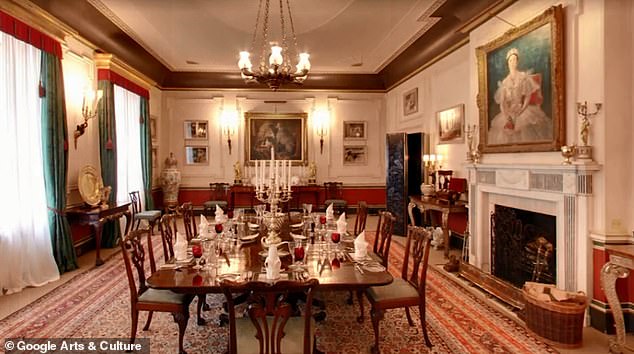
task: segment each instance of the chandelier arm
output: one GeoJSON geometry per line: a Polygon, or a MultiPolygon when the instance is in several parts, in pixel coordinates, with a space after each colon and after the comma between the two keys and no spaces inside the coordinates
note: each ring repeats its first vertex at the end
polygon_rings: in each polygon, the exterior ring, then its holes
{"type": "Polygon", "coordinates": [[[255,26],[253,33],[250,50],[251,54],[252,52],[253,54],[256,47],[257,36],[257,32],[259,27],[260,21],[261,12],[264,0],[260,0],[259,4],[258,9],[255,26]]]}
{"type": "Polygon", "coordinates": [[[263,29],[263,39],[261,51],[260,62],[260,72],[262,73],[266,72],[266,49],[268,37],[269,12],[270,6],[270,0],[266,0],[265,7],[265,19],[263,29]]]}
{"type": "Polygon", "coordinates": [[[290,72],[289,57],[289,52],[286,32],[286,28],[284,12],[283,0],[279,0],[280,13],[281,25],[282,39],[283,57],[283,61],[281,66],[282,72],[290,72]]]}
{"type": "Polygon", "coordinates": [[[291,30],[295,55],[299,55],[299,51],[298,48],[296,35],[295,31],[294,24],[291,12],[290,4],[289,0],[286,0],[287,4],[287,11],[289,15],[289,19],[291,30]]]}

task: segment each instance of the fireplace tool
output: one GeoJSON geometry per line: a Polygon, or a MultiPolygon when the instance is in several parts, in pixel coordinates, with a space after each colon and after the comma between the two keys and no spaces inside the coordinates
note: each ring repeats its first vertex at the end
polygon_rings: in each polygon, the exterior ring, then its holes
{"type": "Polygon", "coordinates": [[[552,253],[553,249],[553,245],[549,242],[543,237],[539,237],[537,240],[538,247],[534,267],[532,277],[532,282],[539,282],[540,277],[543,270],[548,268],[548,261],[549,257],[552,253]]]}

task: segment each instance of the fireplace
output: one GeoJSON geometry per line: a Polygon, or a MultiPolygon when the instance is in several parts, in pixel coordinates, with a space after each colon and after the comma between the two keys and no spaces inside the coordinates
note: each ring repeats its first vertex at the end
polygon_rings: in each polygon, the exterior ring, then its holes
{"type": "Polygon", "coordinates": [[[556,284],[556,217],[551,215],[499,205],[495,205],[495,211],[491,217],[491,243],[492,259],[491,270],[493,275],[520,289],[526,281],[534,281],[551,284],[556,284]]]}
{"type": "Polygon", "coordinates": [[[499,298],[518,308],[524,307],[520,288],[524,282],[534,280],[535,263],[540,252],[552,245],[552,253],[548,252],[546,262],[541,269],[537,269],[540,282],[555,284],[558,288],[573,291],[591,292],[591,274],[588,270],[591,249],[588,240],[590,226],[588,222],[592,213],[593,174],[601,168],[597,165],[519,164],[476,164],[467,166],[469,185],[469,228],[468,261],[461,265],[460,274],[499,298]],[[501,236],[500,230],[522,230],[511,235],[501,236]],[[491,221],[494,214],[507,215],[509,219],[491,221]],[[537,221],[525,217],[524,212],[539,216],[537,221]],[[522,261],[517,261],[520,255],[524,256],[522,261]],[[500,237],[512,237],[508,241],[500,237]],[[516,243],[510,249],[508,243],[516,243]]]}

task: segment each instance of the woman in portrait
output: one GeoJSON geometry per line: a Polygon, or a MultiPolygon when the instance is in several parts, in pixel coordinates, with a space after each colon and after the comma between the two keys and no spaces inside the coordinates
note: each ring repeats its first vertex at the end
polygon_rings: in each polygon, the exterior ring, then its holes
{"type": "Polygon", "coordinates": [[[494,98],[495,102],[499,105],[500,111],[493,119],[490,125],[487,139],[489,144],[508,144],[541,141],[552,139],[553,132],[552,119],[540,108],[541,100],[531,100],[531,98],[541,94],[540,86],[534,79],[530,72],[518,71],[519,53],[516,48],[511,48],[506,55],[506,60],[509,70],[508,74],[498,85],[494,98]]]}

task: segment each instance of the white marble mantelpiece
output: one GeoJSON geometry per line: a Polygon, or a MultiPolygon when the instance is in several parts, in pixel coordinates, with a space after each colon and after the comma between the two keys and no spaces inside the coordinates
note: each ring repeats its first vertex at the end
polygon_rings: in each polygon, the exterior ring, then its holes
{"type": "Polygon", "coordinates": [[[556,254],[557,276],[557,287],[573,291],[589,291],[588,273],[591,268],[587,265],[590,261],[589,218],[591,205],[593,174],[600,170],[601,166],[596,164],[553,165],[549,164],[471,164],[467,166],[469,185],[469,230],[471,235],[469,249],[469,262],[483,271],[490,272],[491,258],[490,218],[496,204],[556,216],[557,248],[556,254]]]}

